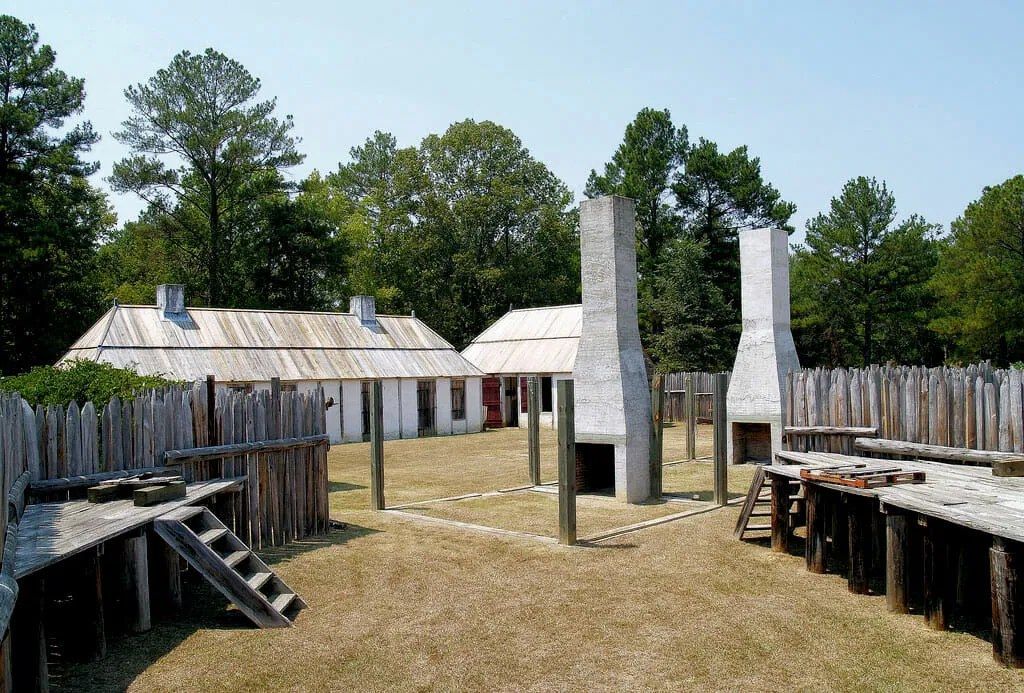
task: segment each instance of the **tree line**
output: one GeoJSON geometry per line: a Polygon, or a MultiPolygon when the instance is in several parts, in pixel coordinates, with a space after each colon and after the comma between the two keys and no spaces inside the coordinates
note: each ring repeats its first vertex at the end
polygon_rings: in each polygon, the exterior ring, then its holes
{"type": "MultiPolygon", "coordinates": [[[[305,160],[291,117],[279,115],[276,99],[262,97],[260,81],[240,63],[214,50],[178,53],[166,68],[123,92],[132,113],[112,135],[126,150],[106,180],[113,191],[137,195],[146,205],[137,218],[119,224],[104,193],[91,181],[99,166],[87,157],[100,135],[84,120],[85,82],[64,72],[31,25],[0,15],[0,306],[0,373],[12,373],[56,360],[113,301],[150,304],[157,283],[185,283],[189,305],[338,311],[354,293],[375,295],[381,312],[415,313],[459,348],[510,308],[576,302],[580,294],[577,212],[571,190],[508,129],[494,122],[465,120],[404,147],[388,132],[374,132],[331,171],[293,180],[288,171],[305,160]]],[[[827,210],[807,222],[805,242],[794,246],[791,265],[795,335],[804,365],[857,365],[888,360],[931,363],[988,357],[1004,364],[1024,357],[1024,176],[985,189],[947,231],[913,213],[899,219],[894,196],[883,181],[861,176],[846,182],[827,210]]],[[[661,370],[730,368],[740,331],[738,233],[745,228],[776,225],[791,232],[795,207],[762,175],[760,161],[743,146],[727,151],[673,122],[670,111],[645,108],[626,126],[622,144],[587,179],[585,195],[620,194],[636,199],[641,332],[647,351],[661,370]]]]}

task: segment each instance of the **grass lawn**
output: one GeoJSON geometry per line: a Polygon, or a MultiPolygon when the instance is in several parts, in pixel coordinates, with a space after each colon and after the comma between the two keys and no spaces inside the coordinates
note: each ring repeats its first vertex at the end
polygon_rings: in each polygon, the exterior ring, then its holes
{"type": "MultiPolygon", "coordinates": [[[[921,618],[888,614],[883,598],[850,595],[842,577],[807,574],[801,557],[772,554],[765,546],[738,542],[731,535],[739,508],[729,507],[626,534],[593,547],[566,548],[519,538],[499,537],[368,510],[368,448],[361,444],[335,447],[330,453],[332,517],[349,523],[347,530],[263,554],[310,605],[291,629],[258,632],[211,590],[193,580],[186,612],[173,622],[160,622],[150,633],[111,641],[108,658],[97,664],[54,667],[56,689],[131,690],[642,690],[1022,690],[1024,671],[1003,670],[992,661],[990,643],[968,634],[928,631],[921,618]]],[[[511,430],[456,437],[386,443],[386,498],[389,506],[518,486],[527,483],[525,432],[511,430]]],[[[554,500],[536,492],[430,504],[417,512],[553,536],[557,529],[554,500]]],[[[603,498],[580,508],[580,535],[686,509],[686,505],[660,504],[622,507],[603,498]]],[[[686,497],[709,495],[712,470],[708,462],[689,462],[665,467],[665,490],[686,497]]],[[[684,429],[671,427],[666,434],[666,461],[683,458],[684,429]]],[[[543,476],[554,479],[554,435],[548,430],[543,441],[543,476]]],[[[730,492],[744,493],[752,469],[730,468],[730,492]]],[[[697,455],[710,453],[710,432],[701,430],[697,455]]]]}

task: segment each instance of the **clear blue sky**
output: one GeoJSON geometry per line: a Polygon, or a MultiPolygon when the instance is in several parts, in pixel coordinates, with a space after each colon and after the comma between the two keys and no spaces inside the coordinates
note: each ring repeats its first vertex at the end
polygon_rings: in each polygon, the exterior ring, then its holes
{"type": "MultiPolygon", "coordinates": [[[[328,171],[376,129],[390,131],[406,146],[463,118],[490,119],[508,127],[580,196],[590,169],[603,165],[620,141],[625,126],[642,106],[669,107],[675,121],[727,148],[745,144],[761,159],[764,175],[798,206],[796,226],[825,208],[847,178],[865,173],[888,181],[901,215],[916,212],[946,227],[987,186],[1024,171],[1024,39],[1024,3],[1014,3],[631,2],[350,2],[59,2],[8,0],[3,10],[35,24],[42,40],[55,48],[61,68],[87,81],[86,115],[105,139],[93,150],[104,177],[125,150],[109,135],[127,115],[122,89],[148,78],[182,49],[198,51],[211,46],[240,61],[263,82],[263,96],[277,96],[279,112],[292,114],[308,160],[294,172],[328,171]]],[[[122,220],[136,215],[141,205],[131,197],[112,198],[122,220]]]]}

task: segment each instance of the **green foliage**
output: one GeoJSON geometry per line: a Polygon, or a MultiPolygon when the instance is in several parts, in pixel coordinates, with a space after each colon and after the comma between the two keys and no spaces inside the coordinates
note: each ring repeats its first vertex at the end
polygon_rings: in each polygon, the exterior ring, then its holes
{"type": "Polygon", "coordinates": [[[399,149],[393,136],[379,132],[351,152],[351,159],[328,179],[338,195],[354,205],[343,227],[351,242],[360,246],[354,257],[358,266],[352,273],[352,292],[376,295],[381,310],[406,313],[411,310],[455,345],[465,344],[512,305],[529,306],[576,302],[579,298],[578,232],[575,212],[567,211],[573,199],[567,187],[543,164],[535,159],[511,131],[490,121],[467,120],[451,125],[443,135],[428,135],[418,148],[399,149]]]}
{"type": "Polygon", "coordinates": [[[0,378],[0,390],[19,393],[30,405],[65,405],[74,400],[81,405],[90,400],[99,408],[116,396],[124,400],[139,391],[171,385],[176,382],[161,377],[140,375],[135,370],[117,368],[109,364],[83,360],[79,360],[60,366],[39,366],[19,375],[0,378]]]}
{"type": "Polygon", "coordinates": [[[644,108],[626,128],[624,139],[601,175],[592,170],[585,191],[588,197],[615,194],[636,199],[639,279],[638,291],[641,331],[646,347],[662,371],[685,363],[687,368],[710,370],[729,366],[740,332],[738,232],[745,227],[772,226],[786,228],[796,206],[781,199],[781,194],[761,177],[759,159],[750,157],[745,146],[723,154],[714,143],[703,138],[690,145],[686,126],[673,126],[670,111],[644,108]],[[712,292],[702,296],[676,284],[683,277],[712,292]]]}
{"type": "Polygon", "coordinates": [[[981,198],[969,204],[961,217],[953,222],[948,243],[943,246],[933,288],[941,298],[942,313],[932,323],[935,330],[954,340],[958,354],[967,359],[993,358],[1002,365],[1024,357],[1024,176],[1018,175],[998,185],[984,188],[981,198]]]}
{"type": "Polygon", "coordinates": [[[846,183],[839,197],[832,199],[829,214],[819,214],[807,223],[806,246],[798,247],[792,261],[792,291],[795,329],[803,365],[862,365],[890,360],[906,363],[934,363],[942,358],[936,339],[926,328],[934,301],[927,284],[938,261],[937,227],[914,215],[896,224],[895,199],[884,183],[860,176],[846,183]]]}
{"type": "Polygon", "coordinates": [[[202,296],[210,305],[233,306],[240,285],[237,271],[245,265],[244,251],[255,214],[253,209],[265,198],[278,196],[287,190],[279,171],[300,163],[304,158],[296,149],[291,116],[279,120],[273,116],[277,100],[256,101],[261,84],[241,64],[210,48],[198,56],[185,51],[176,55],[169,66],[158,71],[147,83],[129,87],[124,93],[133,111],[114,138],[129,147],[133,154],[114,165],[110,183],[116,192],[134,192],[173,225],[166,235],[189,272],[203,288],[202,296]]]}
{"type": "Polygon", "coordinates": [[[99,166],[81,158],[99,138],[87,121],[68,128],[68,119],[82,111],[85,93],[83,79],[70,77],[56,67],[56,54],[49,45],[41,45],[35,28],[9,15],[0,15],[0,112],[0,373],[16,372],[40,361],[52,361],[86,328],[97,312],[99,295],[92,273],[98,235],[114,224],[104,196],[88,184],[87,179],[99,166]]]}

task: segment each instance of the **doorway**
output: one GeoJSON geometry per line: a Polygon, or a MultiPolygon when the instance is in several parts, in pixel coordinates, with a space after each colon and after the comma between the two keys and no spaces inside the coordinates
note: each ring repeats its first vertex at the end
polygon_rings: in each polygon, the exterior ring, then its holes
{"type": "Polygon", "coordinates": [[[418,418],[417,433],[419,437],[434,435],[436,431],[435,424],[436,392],[436,383],[432,380],[417,381],[417,412],[418,418]]]}
{"type": "Polygon", "coordinates": [[[518,386],[517,377],[504,377],[504,399],[505,425],[509,427],[518,427],[518,422],[519,410],[517,392],[518,386]]]}

